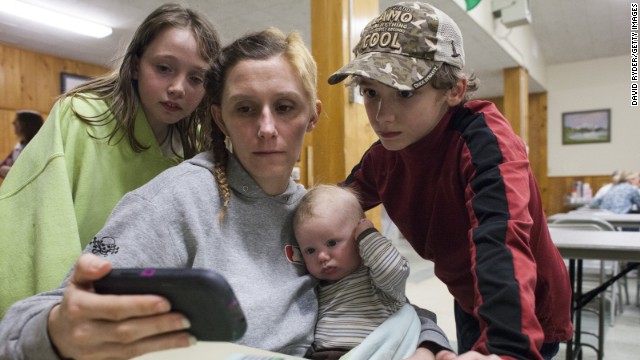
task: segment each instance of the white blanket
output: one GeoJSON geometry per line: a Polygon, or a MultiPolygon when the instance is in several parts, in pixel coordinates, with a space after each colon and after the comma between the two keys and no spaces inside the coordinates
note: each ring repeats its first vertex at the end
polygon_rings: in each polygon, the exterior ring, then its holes
{"type": "Polygon", "coordinates": [[[343,360],[400,360],[405,359],[414,354],[417,348],[421,327],[420,319],[413,307],[409,304],[405,304],[403,307],[390,317],[364,339],[362,343],[340,358],[343,360]]]}

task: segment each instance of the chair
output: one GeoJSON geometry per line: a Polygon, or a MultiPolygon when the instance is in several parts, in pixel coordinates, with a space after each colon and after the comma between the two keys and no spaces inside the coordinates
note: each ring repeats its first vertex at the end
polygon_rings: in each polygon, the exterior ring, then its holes
{"type": "MultiPolygon", "coordinates": [[[[585,216],[575,217],[564,214],[557,214],[549,218],[549,226],[586,230],[605,231],[618,231],[611,223],[596,217],[590,216],[585,216]]],[[[621,265],[619,261],[587,260],[583,260],[583,276],[588,280],[595,280],[601,283],[614,276],[619,272],[621,265]],[[601,272],[604,272],[604,278],[600,278],[601,272]]],[[[611,286],[611,296],[609,300],[610,306],[610,326],[615,325],[615,316],[623,311],[622,289],[625,292],[627,305],[629,301],[626,277],[622,278],[623,288],[618,281],[611,286]]]]}
{"type": "MultiPolygon", "coordinates": [[[[615,318],[617,306],[622,300],[617,289],[618,284],[616,283],[611,286],[611,291],[607,298],[603,292],[598,296],[598,300],[596,309],[586,308],[584,310],[597,314],[598,320],[598,328],[597,333],[585,331],[580,331],[576,336],[578,346],[585,346],[596,350],[598,360],[604,359],[604,333],[605,311],[605,302],[609,300],[610,320],[610,325],[613,326],[615,318]],[[579,340],[582,334],[592,336],[597,339],[597,347],[579,340]]],[[[604,283],[607,279],[612,277],[618,273],[618,261],[590,260],[577,260],[582,262],[582,282],[576,285],[581,287],[585,280],[594,280],[594,288],[604,283]]],[[[549,227],[592,231],[615,231],[615,228],[609,223],[603,220],[586,216],[578,218],[558,216],[549,217],[549,227]]],[[[576,321],[582,321],[580,313],[576,321]]],[[[579,313],[584,309],[577,309],[579,313]]]]}

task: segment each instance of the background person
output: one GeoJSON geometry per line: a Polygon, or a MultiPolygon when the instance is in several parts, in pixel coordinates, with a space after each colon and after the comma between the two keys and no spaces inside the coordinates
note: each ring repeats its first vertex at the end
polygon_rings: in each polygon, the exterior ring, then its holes
{"type": "Polygon", "coordinates": [[[620,181],[620,177],[622,173],[620,170],[614,170],[614,171],[611,176],[611,182],[606,184],[599,188],[595,195],[594,194],[593,200],[595,200],[601,198],[612,188],[614,184],[616,184],[620,181]]]}
{"type": "Polygon", "coordinates": [[[16,112],[15,118],[12,123],[14,127],[15,135],[20,139],[10,154],[0,164],[0,178],[5,178],[11,168],[26,145],[27,145],[40,129],[43,123],[43,119],[39,112],[27,110],[20,110],[16,112]]]}
{"type": "Polygon", "coordinates": [[[640,205],[640,192],[638,188],[640,184],[640,173],[636,172],[625,171],[621,172],[619,181],[611,187],[609,191],[601,197],[594,199],[590,205],[592,207],[610,211],[615,213],[622,214],[633,212],[634,208],[637,209],[640,205]]]}
{"type": "Polygon", "coordinates": [[[459,358],[477,358],[481,354],[523,359],[551,359],[558,351],[560,342],[570,339],[573,334],[570,316],[571,292],[566,266],[550,238],[538,189],[528,161],[524,143],[513,131],[508,122],[492,103],[484,101],[467,101],[478,85],[474,77],[463,73],[465,59],[461,32],[454,21],[443,12],[426,3],[407,1],[391,6],[366,26],[355,49],[355,59],[332,75],[328,83],[335,84],[350,76],[360,89],[371,126],[380,139],[364,155],[344,183],[360,193],[365,210],[382,203],[390,217],[420,256],[434,262],[436,276],[445,283],[454,298],[459,358]],[[387,38],[393,32],[396,42],[371,41],[387,38]]]}
{"type": "Polygon", "coordinates": [[[205,94],[204,81],[210,62],[218,54],[220,43],[216,30],[205,16],[181,5],[164,4],[148,15],[135,32],[118,67],[111,73],[90,81],[66,94],[55,104],[42,128],[23,153],[0,189],[0,289],[0,316],[16,301],[37,293],[53,289],[58,286],[83,249],[103,226],[110,212],[124,194],[142,185],[164,170],[208,147],[209,122],[205,121],[206,105],[201,103],[205,94]]]}

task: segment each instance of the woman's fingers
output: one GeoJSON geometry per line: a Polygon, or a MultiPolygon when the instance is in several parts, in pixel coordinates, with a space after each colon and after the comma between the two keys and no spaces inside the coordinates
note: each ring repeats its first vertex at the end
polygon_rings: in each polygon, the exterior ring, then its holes
{"type": "Polygon", "coordinates": [[[70,279],[69,283],[82,288],[92,288],[92,282],[105,276],[111,269],[111,263],[93,254],[82,254],[78,259],[70,279]]]}
{"type": "Polygon", "coordinates": [[[139,317],[116,322],[106,321],[97,322],[97,326],[96,330],[104,332],[105,335],[103,340],[107,342],[113,342],[121,344],[126,344],[135,342],[147,338],[156,337],[160,335],[178,331],[188,330],[190,326],[189,322],[181,313],[168,313],[164,314],[146,317],[139,317]]]}
{"type": "Polygon", "coordinates": [[[196,344],[196,340],[192,335],[185,331],[181,331],[152,337],[148,337],[130,344],[122,344],[116,343],[107,348],[108,351],[103,354],[100,358],[120,358],[127,359],[151,352],[170,349],[188,347],[196,344]]]}
{"type": "Polygon", "coordinates": [[[190,325],[186,318],[178,313],[170,313],[170,302],[164,298],[156,295],[106,295],[94,293],[92,283],[107,274],[111,268],[111,264],[96,256],[86,253],[79,258],[69,283],[64,292],[62,302],[54,307],[49,314],[48,323],[49,335],[54,346],[63,357],[76,358],[126,358],[136,356],[151,351],[188,346],[195,341],[186,330],[190,325]]]}
{"type": "Polygon", "coordinates": [[[111,295],[97,294],[81,289],[69,287],[65,292],[65,297],[63,300],[64,310],[70,318],[74,319],[93,318],[91,319],[114,321],[124,320],[136,317],[143,317],[161,314],[169,312],[171,307],[170,302],[161,296],[155,295],[111,295]]]}

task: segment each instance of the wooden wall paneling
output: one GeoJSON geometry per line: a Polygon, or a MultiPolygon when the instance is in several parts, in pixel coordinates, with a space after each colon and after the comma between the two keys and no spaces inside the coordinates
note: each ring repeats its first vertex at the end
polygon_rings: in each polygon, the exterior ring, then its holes
{"type": "Polygon", "coordinates": [[[73,74],[85,76],[89,77],[93,77],[105,74],[105,72],[111,69],[106,69],[102,66],[88,63],[80,62],[75,61],[66,59],[61,59],[62,61],[60,71],[61,71],[73,74]]]}
{"type": "MultiPolygon", "coordinates": [[[[364,153],[378,137],[371,127],[363,104],[349,102],[345,120],[345,133],[355,135],[353,138],[346,138],[345,145],[345,169],[343,178],[349,174],[354,166],[358,163],[364,153]]],[[[348,46],[348,51],[349,59],[352,55],[352,50],[356,45],[359,40],[362,29],[353,27],[354,24],[367,24],[380,13],[379,5],[379,1],[367,0],[352,0],[352,10],[350,18],[350,34],[352,41],[348,46]]],[[[381,221],[381,211],[382,207],[378,206],[368,211],[366,215],[371,220],[378,229],[382,230],[381,221]]],[[[349,88],[348,91],[357,92],[358,88],[349,88]]]]}
{"type": "Polygon", "coordinates": [[[24,100],[23,104],[26,108],[36,110],[42,112],[49,111],[59,93],[59,68],[61,64],[61,59],[49,56],[38,56],[34,53],[23,50],[22,60],[23,58],[23,64],[27,64],[24,69],[31,69],[23,74],[23,96],[24,100]]]}
{"type": "MultiPolygon", "coordinates": [[[[366,24],[379,13],[379,1],[363,0],[311,0],[312,53],[318,64],[318,94],[324,105],[323,116],[310,141],[313,150],[314,182],[334,184],[344,179],[376,137],[369,125],[364,108],[361,104],[349,103],[349,89],[344,84],[330,85],[326,82],[329,76],[349,61],[352,47],[351,38],[358,39],[361,29],[351,28],[351,24],[366,24]]],[[[381,228],[380,215],[380,207],[370,210],[367,215],[379,229],[381,228]]]]}
{"type": "MultiPolygon", "coordinates": [[[[13,126],[12,122],[15,117],[15,112],[11,110],[6,110],[0,109],[0,129],[3,129],[0,132],[0,164],[8,156],[18,140],[17,136],[15,135],[13,126]]],[[[0,186],[2,183],[4,179],[0,178],[0,186]]]]}
{"type": "Polygon", "coordinates": [[[352,169],[361,159],[365,152],[378,138],[371,127],[363,105],[358,105],[347,114],[346,123],[351,123],[347,132],[345,147],[345,157],[346,167],[344,177],[348,176],[352,169]]]}
{"type": "Polygon", "coordinates": [[[0,156],[6,156],[13,148],[17,140],[13,134],[13,128],[11,124],[16,110],[29,109],[38,111],[46,118],[55,100],[60,94],[60,72],[64,71],[87,76],[97,76],[111,70],[102,66],[57,57],[0,44],[0,112],[0,156]]]}
{"type": "Polygon", "coordinates": [[[311,140],[313,148],[314,183],[335,183],[342,180],[345,166],[344,151],[345,147],[344,110],[348,99],[346,90],[341,86],[328,84],[327,80],[330,74],[348,61],[348,39],[349,13],[349,0],[326,1],[318,0],[311,0],[311,11],[312,53],[318,65],[318,95],[323,104],[323,114],[311,140]]]}
{"type": "Polygon", "coordinates": [[[527,132],[528,100],[528,74],[526,69],[521,67],[504,69],[504,116],[510,121],[515,133],[521,136],[525,143],[528,143],[527,132]]]}
{"type": "Polygon", "coordinates": [[[14,130],[12,123],[15,117],[15,112],[11,110],[4,110],[0,109],[0,129],[4,129],[0,133],[0,149],[2,149],[2,152],[0,152],[0,162],[2,162],[11,151],[17,142],[19,138],[15,135],[14,130]]]}
{"type": "Polygon", "coordinates": [[[543,202],[543,207],[547,209],[550,199],[548,198],[547,165],[547,93],[538,93],[536,94],[530,94],[528,98],[529,104],[528,137],[529,138],[528,147],[530,164],[534,175],[536,178],[543,202]]]}
{"type": "MultiPolygon", "coordinates": [[[[21,76],[22,72],[20,62],[20,50],[6,45],[0,44],[0,109],[17,109],[21,103],[21,76]]],[[[4,127],[0,128],[4,130],[4,127]]]]}
{"type": "Polygon", "coordinates": [[[545,210],[547,215],[571,211],[572,208],[564,204],[564,197],[570,194],[574,181],[582,181],[591,185],[594,194],[605,184],[611,182],[611,175],[600,175],[598,176],[576,176],[548,177],[548,194],[549,202],[548,206],[545,210]]]}
{"type": "MultiPolygon", "coordinates": [[[[345,115],[345,132],[348,136],[345,142],[345,170],[343,178],[349,174],[354,166],[358,163],[364,153],[378,137],[372,129],[369,122],[363,103],[348,103],[345,115]]],[[[352,40],[348,47],[348,51],[349,58],[353,57],[352,50],[356,45],[360,38],[361,28],[356,28],[352,25],[359,24],[363,27],[380,13],[378,1],[362,0],[352,0],[352,6],[350,35],[352,40]]],[[[351,87],[347,89],[347,95],[351,91],[354,98],[359,89],[351,87]]]]}
{"type": "Polygon", "coordinates": [[[23,71],[21,75],[20,93],[21,95],[20,108],[41,111],[37,106],[36,98],[38,98],[37,89],[40,86],[45,86],[44,84],[47,80],[47,78],[43,78],[39,75],[44,72],[40,68],[40,62],[37,57],[33,56],[31,52],[21,51],[20,57],[23,67],[23,71]]]}
{"type": "Polygon", "coordinates": [[[351,54],[351,37],[358,38],[361,29],[351,29],[350,24],[366,23],[379,13],[378,1],[357,0],[351,1],[351,10],[349,0],[324,1],[314,0],[312,4],[312,34],[313,54],[318,64],[318,93],[324,105],[324,114],[312,138],[314,158],[314,169],[315,181],[321,183],[335,183],[344,179],[376,137],[369,125],[363,105],[349,102],[349,91],[357,90],[345,87],[344,83],[330,85],[326,82],[330,75],[349,61],[351,54]],[[355,37],[350,33],[355,31],[355,37]]]}
{"type": "Polygon", "coordinates": [[[503,97],[497,97],[493,98],[489,98],[481,99],[482,100],[490,101],[491,102],[495,104],[495,105],[502,114],[504,115],[504,101],[503,97]]]}

